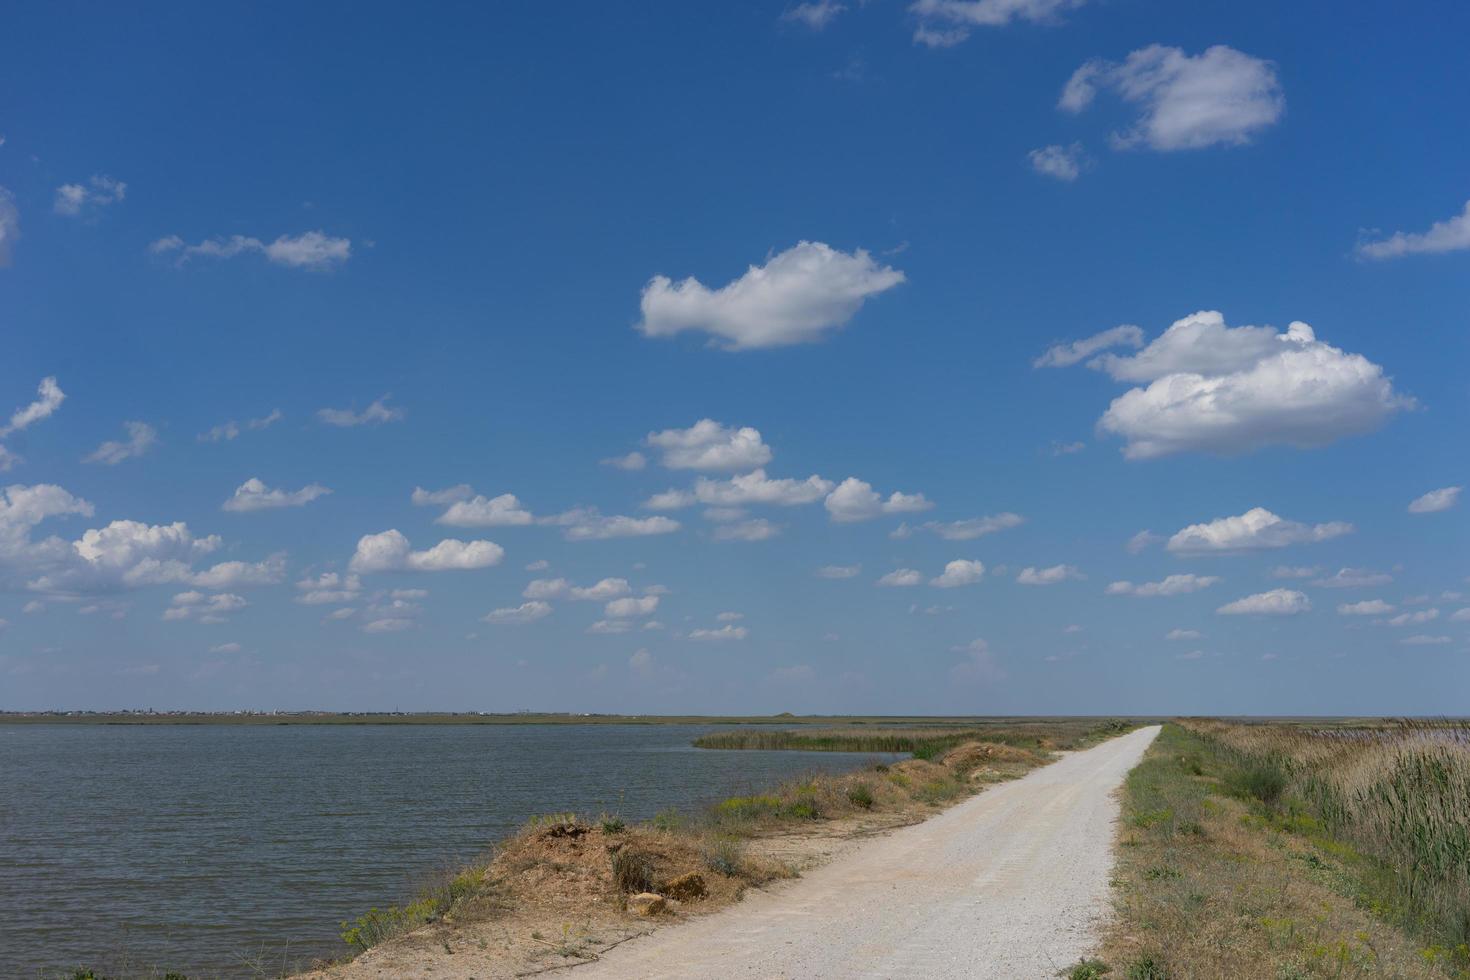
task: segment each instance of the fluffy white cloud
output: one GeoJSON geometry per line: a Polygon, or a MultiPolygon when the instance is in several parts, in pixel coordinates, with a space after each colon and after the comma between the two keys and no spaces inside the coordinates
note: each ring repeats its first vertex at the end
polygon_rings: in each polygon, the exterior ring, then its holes
{"type": "Polygon", "coordinates": [[[532,524],[535,519],[531,512],[527,511],[515,495],[507,493],[489,499],[480,494],[470,499],[454,501],[434,522],[438,524],[461,527],[520,526],[532,524]]]}
{"type": "Polygon", "coordinates": [[[79,216],[86,212],[90,213],[123,200],[126,194],[127,184],[105,175],[94,175],[85,183],[63,184],[56,189],[53,209],[57,214],[74,217],[79,216]]]}
{"type": "MultiPolygon", "coordinates": [[[[213,427],[197,437],[198,442],[215,443],[234,440],[240,435],[242,423],[231,420],[213,427]]],[[[280,421],[285,415],[278,409],[273,409],[269,414],[263,417],[245,420],[243,424],[245,429],[254,430],[264,429],[280,421]]]]}
{"type": "Polygon", "coordinates": [[[276,554],[260,562],[247,562],[235,560],[221,562],[187,577],[190,583],[201,588],[222,589],[272,585],[280,583],[284,578],[286,567],[284,555],[276,554]]]}
{"type": "Polygon", "coordinates": [[[308,605],[339,604],[355,601],[361,593],[360,579],[355,575],[344,575],[334,572],[326,572],[314,578],[308,576],[296,582],[296,587],[299,591],[296,601],[308,605]]]}
{"type": "Polygon", "coordinates": [[[813,30],[820,31],[841,13],[847,9],[846,5],[835,0],[806,0],[785,10],[781,16],[781,20],[800,23],[813,30]]]}
{"type": "Polygon", "coordinates": [[[1074,566],[1066,564],[1062,564],[1044,568],[1026,567],[1017,575],[1017,583],[1027,585],[1042,586],[1056,584],[1071,579],[1086,579],[1084,575],[1074,566]]]}
{"type": "Polygon", "coordinates": [[[876,584],[885,587],[909,587],[921,585],[924,577],[919,571],[912,569],[897,569],[881,577],[876,584]]]}
{"type": "Polygon", "coordinates": [[[1075,181],[1091,163],[1080,142],[1074,142],[1069,146],[1051,145],[1029,151],[1028,158],[1033,169],[1038,173],[1068,182],[1075,181]]]}
{"type": "Polygon", "coordinates": [[[929,585],[940,588],[951,588],[974,584],[982,580],[985,572],[985,566],[981,561],[960,559],[948,562],[940,575],[930,580],[929,585]]]}
{"type": "Polygon", "coordinates": [[[503,548],[493,542],[482,540],[467,542],[447,538],[426,551],[412,551],[408,539],[395,528],[375,534],[363,535],[349,564],[351,571],[361,573],[397,570],[432,571],[480,569],[498,564],[504,556],[503,548]]]}
{"type": "Polygon", "coordinates": [[[716,629],[698,628],[691,630],[688,634],[689,639],[698,642],[717,642],[741,640],[745,639],[749,632],[748,628],[731,624],[727,624],[716,629]]]}
{"type": "Polygon", "coordinates": [[[60,407],[66,396],[58,384],[55,377],[45,377],[38,386],[36,400],[25,406],[16,409],[6,424],[0,426],[0,438],[8,436],[50,416],[60,407]]]}
{"type": "Polygon", "coordinates": [[[781,526],[762,518],[721,525],[714,529],[711,535],[713,540],[726,542],[733,541],[754,542],[768,540],[781,534],[781,526]]]}
{"type": "Polygon", "coordinates": [[[283,235],[268,244],[254,237],[235,235],[225,238],[208,239],[191,246],[176,234],[151,242],[148,251],[155,255],[175,255],[177,264],[182,265],[194,257],[226,259],[249,253],[260,254],[274,264],[317,271],[329,269],[345,263],[351,257],[351,243],[349,239],[328,236],[319,229],[295,236],[283,235]]]}
{"type": "Polygon", "coordinates": [[[137,421],[128,421],[123,424],[129,437],[124,441],[105,441],[95,451],[84,458],[82,462],[115,465],[131,458],[141,456],[157,443],[157,433],[153,427],[145,423],[137,421]]]}
{"type": "Polygon", "coordinates": [[[0,268],[9,267],[12,263],[14,246],[20,237],[19,213],[14,203],[13,195],[5,187],[0,187],[0,268]]]}
{"type": "Polygon", "coordinates": [[[1311,603],[1306,595],[1298,591],[1281,588],[1244,597],[1218,608],[1217,613],[1227,615],[1293,615],[1311,610],[1311,603]]]}
{"type": "Polygon", "coordinates": [[[1096,59],[1081,66],[1070,78],[1058,103],[1061,109],[1079,113],[1092,103],[1099,88],[1109,89],[1142,110],[1131,130],[1113,135],[1114,146],[1122,148],[1144,145],[1162,151],[1202,148],[1218,144],[1237,145],[1247,143],[1258,131],[1277,122],[1285,111],[1285,102],[1272,63],[1218,44],[1193,57],[1178,48],[1154,45],[1132,52],[1121,64],[1096,59]]]}
{"type": "Polygon", "coordinates": [[[604,601],[629,594],[631,589],[627,579],[610,577],[602,579],[592,586],[582,587],[574,586],[564,578],[532,580],[523,591],[522,596],[529,599],[567,599],[583,601],[604,601]]]}
{"type": "Polygon", "coordinates": [[[1188,526],[1175,533],[1168,541],[1167,551],[1184,554],[1242,552],[1286,547],[1292,545],[1325,541],[1354,532],[1353,524],[1343,522],[1333,522],[1310,525],[1284,519],[1261,507],[1256,507],[1239,516],[1227,517],[1188,526]]]}
{"type": "Polygon", "coordinates": [[[1160,581],[1154,582],[1135,583],[1126,580],[1113,582],[1106,587],[1105,593],[1111,595],[1128,595],[1140,597],[1153,597],[1170,596],[1195,592],[1211,586],[1222,580],[1216,576],[1201,576],[1190,573],[1172,574],[1160,581]]]}
{"type": "Polygon", "coordinates": [[[660,601],[660,595],[646,595],[639,597],[630,596],[609,600],[604,607],[604,613],[607,618],[614,619],[620,619],[644,617],[652,614],[656,611],[660,601]]]}
{"type": "Polygon", "coordinates": [[[914,36],[915,43],[934,48],[952,47],[967,39],[972,28],[1005,26],[1015,21],[1042,23],[1058,21],[1062,12],[1082,6],[1087,0],[916,0],[909,8],[919,21],[914,36]]]}
{"type": "Polygon", "coordinates": [[[1361,568],[1341,568],[1329,577],[1315,579],[1311,584],[1315,586],[1329,588],[1359,588],[1385,584],[1393,580],[1390,574],[1377,572],[1361,568]]]}
{"type": "Polygon", "coordinates": [[[1397,232],[1385,239],[1360,243],[1358,247],[1358,256],[1371,259],[1384,259],[1413,254],[1431,254],[1470,249],[1470,200],[1462,212],[1444,221],[1434,223],[1428,231],[1420,233],[1397,232]]]}
{"type": "Polygon", "coordinates": [[[1450,620],[1460,622],[1470,621],[1470,607],[1460,609],[1450,616],[1450,620]]]}
{"type": "Polygon", "coordinates": [[[1131,325],[1121,325],[1073,342],[1057,344],[1050,347],[1033,361],[1033,367],[1040,368],[1051,367],[1055,368],[1072,366],[1106,349],[1122,346],[1137,349],[1143,346],[1144,334],[1140,327],[1131,325]]]}
{"type": "Polygon", "coordinates": [[[207,624],[217,624],[227,622],[230,614],[246,607],[248,603],[243,597],[234,594],[222,593],[209,595],[198,591],[190,591],[174,595],[170,605],[161,616],[166,621],[192,620],[207,624]]]}
{"type": "Polygon", "coordinates": [[[1413,399],[1397,394],[1380,366],[1317,340],[1310,325],[1294,321],[1283,334],[1270,327],[1227,327],[1220,312],[1204,311],[1179,320],[1135,356],[1102,355],[1089,363],[1119,380],[1148,382],[1115,398],[1098,423],[1099,430],[1125,438],[1125,456],[1141,460],[1190,450],[1232,454],[1283,444],[1305,449],[1376,429],[1394,413],[1413,406],[1413,399]]]}
{"type": "Polygon", "coordinates": [[[690,329],[710,334],[715,345],[727,350],[749,350],[817,341],[848,322],[868,298],[903,283],[904,273],[876,262],[864,249],[848,254],[819,242],[803,242],[769,258],[764,266],[751,266],[742,277],[713,291],[691,276],[677,283],[663,275],[654,276],[642,290],[640,331],[648,337],[669,337],[690,329]]]}
{"type": "Polygon", "coordinates": [[[1448,510],[1456,504],[1463,489],[1460,485],[1430,491],[1417,498],[1408,505],[1408,512],[1416,514],[1433,513],[1448,510]]]}
{"type": "Polygon", "coordinates": [[[866,521],[884,514],[921,512],[932,508],[933,504],[921,494],[908,494],[894,491],[885,501],[867,482],[849,476],[826,496],[824,505],[832,521],[843,523],[866,521]]]}
{"type": "Polygon", "coordinates": [[[818,569],[816,573],[818,577],[829,579],[847,579],[855,577],[860,574],[862,566],[858,564],[852,565],[826,565],[818,569]]]}
{"type": "Polygon", "coordinates": [[[475,495],[472,489],[468,484],[459,484],[437,491],[430,491],[416,485],[411,495],[411,502],[416,506],[443,506],[466,500],[475,495]]]}
{"type": "Polygon", "coordinates": [[[618,538],[648,536],[671,533],[680,529],[681,524],[673,519],[661,516],[638,518],[622,515],[603,516],[594,508],[580,508],[547,518],[542,518],[542,522],[564,527],[563,535],[566,540],[575,541],[606,540],[618,538]]]}
{"type": "Polygon", "coordinates": [[[324,408],[317,411],[317,418],[323,423],[339,427],[354,427],[366,425],[374,425],[403,420],[405,412],[400,408],[386,404],[389,396],[385,395],[374,401],[360,413],[349,409],[324,408]]]}
{"type": "Polygon", "coordinates": [[[287,507],[299,507],[332,492],[328,487],[313,483],[295,491],[288,491],[281,489],[271,489],[258,478],[251,478],[237,488],[232,497],[224,502],[221,509],[234,512],[246,512],[287,507]]]}
{"type": "Polygon", "coordinates": [[[549,602],[532,600],[515,607],[496,609],[482,617],[483,622],[498,624],[525,624],[542,619],[550,615],[554,609],[549,602]]]}
{"type": "Polygon", "coordinates": [[[1380,599],[1374,599],[1351,603],[1339,604],[1336,611],[1341,615],[1383,615],[1392,611],[1396,607],[1380,599]]]}
{"type": "Polygon", "coordinates": [[[741,507],[753,505],[769,505],[792,506],[814,503],[833,491],[833,483],[814,474],[804,480],[768,478],[763,468],[725,480],[701,478],[696,481],[694,494],[698,502],[719,507],[741,507]]]}
{"type": "Polygon", "coordinates": [[[670,469],[689,469],[703,471],[728,471],[747,470],[763,466],[773,458],[772,450],[763,442],[760,431],[751,427],[729,427],[707,418],[686,429],[671,429],[649,433],[644,441],[646,445],[661,452],[661,465],[670,469]]]}

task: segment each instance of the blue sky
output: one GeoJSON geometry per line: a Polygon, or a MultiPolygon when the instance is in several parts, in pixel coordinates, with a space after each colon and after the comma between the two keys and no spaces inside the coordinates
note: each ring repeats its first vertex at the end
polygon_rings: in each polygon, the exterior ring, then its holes
{"type": "Polygon", "coordinates": [[[866,3],[515,6],[183,5],[146,13],[58,4],[12,10],[0,110],[0,413],[0,644],[0,708],[140,706],[634,711],[1456,713],[1470,679],[1470,544],[1465,515],[1470,211],[1461,51],[1470,11],[1448,3],[1384,13],[1323,4],[878,0],[866,3]]]}

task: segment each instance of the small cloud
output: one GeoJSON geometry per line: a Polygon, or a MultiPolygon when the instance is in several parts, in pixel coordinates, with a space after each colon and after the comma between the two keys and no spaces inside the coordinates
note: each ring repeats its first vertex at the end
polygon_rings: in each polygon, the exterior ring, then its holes
{"type": "Polygon", "coordinates": [[[877,586],[888,587],[911,587],[921,585],[924,577],[919,571],[912,569],[897,569],[881,577],[877,582],[877,586]]]}
{"type": "Polygon", "coordinates": [[[270,488],[257,478],[251,478],[237,488],[232,497],[224,502],[221,509],[232,512],[251,512],[261,510],[304,506],[308,503],[332,492],[328,487],[313,483],[294,491],[270,488]]]}
{"type": "Polygon", "coordinates": [[[116,465],[128,459],[143,455],[158,442],[157,432],[151,425],[137,421],[128,421],[123,424],[127,434],[126,440],[104,442],[92,453],[82,459],[86,463],[100,463],[106,465],[116,465]]]}
{"type": "Polygon", "coordinates": [[[344,238],[332,237],[317,229],[294,236],[283,235],[268,244],[254,237],[238,235],[205,240],[191,246],[177,235],[166,236],[151,243],[148,248],[149,253],[157,256],[174,255],[176,265],[181,266],[195,257],[230,259],[243,254],[261,254],[271,263],[294,268],[322,271],[344,264],[351,257],[351,240],[344,238]]]}
{"type": "Polygon", "coordinates": [[[1417,498],[1408,505],[1408,512],[1415,514],[1435,513],[1448,510],[1455,506],[1463,489],[1462,485],[1442,488],[1428,492],[1417,498]]]}
{"type": "Polygon", "coordinates": [[[624,455],[602,459],[600,464],[627,471],[636,471],[643,470],[647,464],[647,457],[639,451],[633,451],[624,455]]]}
{"type": "Polygon", "coordinates": [[[482,617],[482,621],[494,624],[525,624],[537,621],[551,615],[553,608],[550,603],[532,600],[515,607],[496,609],[482,617]]]}
{"type": "Polygon", "coordinates": [[[841,13],[847,9],[846,5],[832,0],[807,0],[789,8],[782,13],[781,17],[783,21],[800,23],[814,31],[822,31],[841,13]]]}
{"type": "Polygon", "coordinates": [[[384,395],[373,402],[360,413],[349,409],[324,408],[317,411],[317,418],[323,423],[338,427],[354,427],[368,425],[375,425],[402,420],[406,415],[401,408],[387,405],[388,395],[384,395]]]}
{"type": "Polygon", "coordinates": [[[64,184],[56,189],[53,209],[58,214],[71,217],[94,213],[125,198],[127,185],[106,175],[94,175],[86,183],[64,184]]]}
{"type": "Polygon", "coordinates": [[[1080,142],[1074,142],[1070,146],[1052,145],[1030,151],[1028,158],[1033,170],[1040,174],[1066,182],[1074,182],[1091,163],[1080,142]]]}
{"type": "Polygon", "coordinates": [[[1026,567],[1017,575],[1017,582],[1024,585],[1041,586],[1051,585],[1070,580],[1079,580],[1087,578],[1075,566],[1061,564],[1045,568],[1026,567]]]}
{"type": "Polygon", "coordinates": [[[849,579],[855,577],[861,573],[862,567],[860,563],[851,565],[829,565],[823,566],[817,570],[816,576],[827,579],[849,579]]]}
{"type": "Polygon", "coordinates": [[[1298,591],[1281,588],[1244,597],[1218,608],[1217,613],[1225,615],[1294,615],[1309,611],[1312,606],[1307,596],[1298,591]]]}
{"type": "Polygon", "coordinates": [[[749,635],[746,627],[728,624],[716,629],[698,628],[691,630],[688,635],[688,639],[698,642],[719,642],[743,640],[749,635]]]}
{"type": "Polygon", "coordinates": [[[1201,638],[1203,634],[1197,630],[1177,628],[1169,631],[1165,636],[1166,640],[1175,641],[1192,640],[1201,638]]]}

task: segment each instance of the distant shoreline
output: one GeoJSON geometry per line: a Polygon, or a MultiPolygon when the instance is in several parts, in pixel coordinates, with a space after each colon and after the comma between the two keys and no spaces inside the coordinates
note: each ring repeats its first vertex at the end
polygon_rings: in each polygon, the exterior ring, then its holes
{"type": "Polygon", "coordinates": [[[696,715],[635,715],[522,712],[506,713],[459,712],[332,712],[320,711],[266,712],[122,711],[108,712],[64,711],[0,712],[0,724],[142,725],[203,725],[248,726],[299,725],[762,725],[898,725],[920,723],[931,725],[977,725],[1010,723],[1018,719],[1035,720],[1084,720],[1109,716],[1060,715],[1052,716],[793,715],[789,714],[738,716],[696,715]]]}

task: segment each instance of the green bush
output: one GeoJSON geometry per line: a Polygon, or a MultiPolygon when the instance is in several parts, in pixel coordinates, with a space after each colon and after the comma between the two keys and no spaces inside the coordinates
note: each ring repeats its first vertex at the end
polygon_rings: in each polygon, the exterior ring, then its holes
{"type": "Polygon", "coordinates": [[[874,803],[874,798],[871,790],[866,783],[856,783],[847,790],[847,799],[854,805],[864,809],[871,809],[874,803]]]}
{"type": "Polygon", "coordinates": [[[1169,974],[1162,962],[1149,955],[1145,955],[1132,963],[1128,968],[1126,976],[1128,980],[1170,980],[1169,974]]]}
{"type": "Polygon", "coordinates": [[[1098,980],[1111,971],[1110,967],[1102,961],[1094,958],[1083,958],[1076,964],[1059,972],[1058,976],[1070,980],[1098,980]]]}

